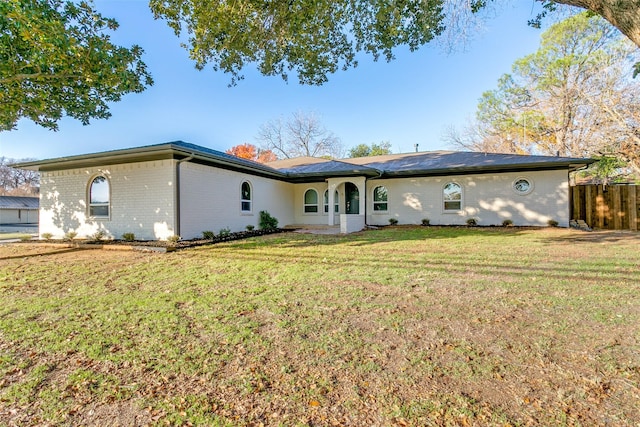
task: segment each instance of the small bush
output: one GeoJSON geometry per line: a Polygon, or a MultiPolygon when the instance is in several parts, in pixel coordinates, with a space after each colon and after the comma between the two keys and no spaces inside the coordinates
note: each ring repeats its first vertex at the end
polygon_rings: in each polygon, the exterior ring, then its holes
{"type": "Polygon", "coordinates": [[[430,224],[430,219],[426,218],[425,218],[421,220],[422,225],[425,226],[429,226],[430,224]]]}
{"type": "Polygon", "coordinates": [[[471,227],[476,226],[477,226],[478,223],[476,218],[469,218],[466,220],[466,224],[471,227]]]}
{"type": "Polygon", "coordinates": [[[67,231],[69,232],[65,233],[64,238],[67,240],[72,240],[76,237],[78,233],[74,231],[67,231]]]}
{"type": "Polygon", "coordinates": [[[180,236],[176,235],[172,235],[167,238],[167,242],[171,243],[172,244],[176,244],[181,238],[180,236]]]}
{"type": "Polygon", "coordinates": [[[135,240],[135,234],[130,232],[126,232],[128,233],[123,233],[122,236],[123,240],[130,242],[135,240]]]}
{"type": "Polygon", "coordinates": [[[252,224],[246,226],[246,228],[247,231],[253,231],[255,227],[253,226],[255,225],[250,225],[252,224]]]}
{"type": "Polygon", "coordinates": [[[505,227],[512,227],[513,225],[513,221],[509,219],[505,219],[504,221],[503,219],[502,226],[505,227]]]}
{"type": "Polygon", "coordinates": [[[395,218],[389,218],[389,224],[393,226],[398,224],[398,220],[395,218]]]}
{"type": "Polygon", "coordinates": [[[559,224],[558,221],[551,219],[546,223],[551,227],[558,227],[559,224]]]}
{"type": "Polygon", "coordinates": [[[259,225],[260,229],[267,230],[273,230],[277,229],[278,225],[278,220],[272,216],[266,211],[260,211],[259,216],[259,225]]]}
{"type": "Polygon", "coordinates": [[[225,227],[219,231],[219,237],[223,238],[228,237],[230,236],[231,232],[229,228],[230,227],[225,227]]]}
{"type": "Polygon", "coordinates": [[[203,238],[209,240],[213,240],[215,237],[215,233],[212,231],[203,231],[202,234],[203,234],[203,238]]]}
{"type": "Polygon", "coordinates": [[[49,232],[42,234],[42,238],[46,240],[50,240],[52,237],[53,236],[52,233],[47,233],[49,232]]]}
{"type": "Polygon", "coordinates": [[[21,237],[20,235],[20,240],[23,241],[27,241],[31,240],[32,236],[30,235],[22,235],[21,237]]]}
{"type": "Polygon", "coordinates": [[[91,237],[91,239],[95,241],[99,241],[103,240],[106,236],[106,235],[105,231],[101,230],[97,230],[91,237]]]}

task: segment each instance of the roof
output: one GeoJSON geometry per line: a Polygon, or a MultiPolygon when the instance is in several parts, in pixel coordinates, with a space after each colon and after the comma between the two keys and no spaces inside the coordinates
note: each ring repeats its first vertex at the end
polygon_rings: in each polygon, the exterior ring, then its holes
{"type": "Polygon", "coordinates": [[[39,209],[39,197],[29,197],[7,196],[0,196],[0,209],[39,209]]]}
{"type": "Polygon", "coordinates": [[[346,176],[386,177],[455,175],[466,174],[533,170],[578,170],[596,161],[592,159],[563,157],[448,151],[421,152],[334,160],[321,158],[303,157],[281,160],[265,164],[258,163],[215,150],[181,141],[67,157],[19,163],[13,167],[43,171],[47,171],[166,159],[175,159],[181,161],[189,161],[291,182],[302,182],[323,181],[329,177],[346,176]]]}

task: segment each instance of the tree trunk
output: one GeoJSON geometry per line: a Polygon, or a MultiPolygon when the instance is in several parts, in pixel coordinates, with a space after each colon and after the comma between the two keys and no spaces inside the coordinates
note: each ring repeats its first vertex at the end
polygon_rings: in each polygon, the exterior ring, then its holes
{"type": "Polygon", "coordinates": [[[557,3],[578,7],[590,10],[600,15],[617,28],[640,48],[640,0],[556,0],[557,3]]]}

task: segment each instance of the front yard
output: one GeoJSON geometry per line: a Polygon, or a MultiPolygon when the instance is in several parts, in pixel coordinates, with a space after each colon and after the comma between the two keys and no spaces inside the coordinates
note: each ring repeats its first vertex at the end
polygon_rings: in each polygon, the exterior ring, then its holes
{"type": "Polygon", "coordinates": [[[345,236],[278,234],[164,254],[35,246],[27,243],[0,245],[0,425],[144,425],[281,426],[600,425],[637,426],[640,422],[640,234],[607,232],[586,233],[564,229],[391,227],[345,236]]]}

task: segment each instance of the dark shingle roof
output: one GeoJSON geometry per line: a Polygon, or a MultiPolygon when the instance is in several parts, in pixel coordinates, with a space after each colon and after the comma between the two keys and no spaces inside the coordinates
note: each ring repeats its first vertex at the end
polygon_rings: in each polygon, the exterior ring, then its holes
{"type": "Polygon", "coordinates": [[[219,151],[181,141],[167,143],[46,160],[20,163],[14,166],[30,169],[45,171],[164,159],[186,160],[257,175],[293,182],[321,181],[331,176],[353,176],[384,177],[425,176],[534,170],[575,170],[591,164],[595,160],[578,158],[468,152],[444,151],[409,153],[336,160],[304,157],[277,161],[267,164],[263,164],[241,158],[219,151]]]}
{"type": "Polygon", "coordinates": [[[39,197],[29,197],[7,196],[0,196],[0,209],[39,209],[39,197]]]}

